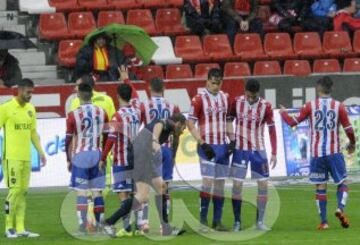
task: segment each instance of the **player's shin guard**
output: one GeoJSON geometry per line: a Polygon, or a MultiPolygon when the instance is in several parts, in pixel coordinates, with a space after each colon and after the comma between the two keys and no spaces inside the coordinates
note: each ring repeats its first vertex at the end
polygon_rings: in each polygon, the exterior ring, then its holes
{"type": "Polygon", "coordinates": [[[321,219],[321,224],[323,224],[327,223],[327,197],[326,190],[316,190],[316,203],[318,207],[318,211],[321,219]]]}
{"type": "Polygon", "coordinates": [[[88,205],[88,198],[85,196],[78,196],[77,199],[77,214],[80,227],[81,226],[86,227],[87,223],[87,219],[88,205]]]}
{"type": "Polygon", "coordinates": [[[19,196],[18,198],[16,210],[16,215],[15,219],[16,221],[16,231],[17,233],[21,233],[25,231],[25,220],[26,202],[26,194],[27,194],[26,190],[23,190],[19,196]]]}
{"type": "Polygon", "coordinates": [[[257,222],[264,222],[264,219],[265,213],[268,197],[268,192],[267,188],[265,189],[260,188],[258,189],[257,206],[257,222]]]}
{"type": "Polygon", "coordinates": [[[156,195],[155,198],[156,205],[160,220],[161,224],[161,225],[163,228],[168,226],[169,221],[168,219],[167,206],[166,195],[156,195]]]}
{"type": "Polygon", "coordinates": [[[97,224],[98,225],[102,224],[104,219],[104,213],[105,209],[104,198],[101,196],[97,196],[99,197],[95,197],[94,202],[94,211],[95,217],[97,224]]]}
{"type": "Polygon", "coordinates": [[[141,203],[134,197],[135,198],[129,198],[122,202],[122,206],[109,218],[105,220],[105,223],[109,225],[114,225],[118,220],[122,218],[126,215],[130,213],[133,208],[133,210],[137,210],[141,207],[141,203]]]}
{"type": "Polygon", "coordinates": [[[222,217],[222,213],[224,202],[224,196],[222,195],[213,195],[212,199],[213,201],[214,210],[213,217],[213,224],[217,224],[221,222],[222,217]]]}
{"type": "Polygon", "coordinates": [[[202,190],[200,193],[200,221],[203,222],[207,221],[208,211],[211,198],[211,187],[208,187],[202,186],[202,190]]]}
{"type": "Polygon", "coordinates": [[[242,202],[241,191],[233,188],[232,191],[232,205],[234,217],[234,221],[237,222],[241,222],[241,210],[242,202]]]}
{"type": "Polygon", "coordinates": [[[345,208],[348,196],[348,189],[347,185],[342,183],[337,186],[337,201],[338,209],[341,209],[339,210],[344,211],[344,207],[345,208]]]}

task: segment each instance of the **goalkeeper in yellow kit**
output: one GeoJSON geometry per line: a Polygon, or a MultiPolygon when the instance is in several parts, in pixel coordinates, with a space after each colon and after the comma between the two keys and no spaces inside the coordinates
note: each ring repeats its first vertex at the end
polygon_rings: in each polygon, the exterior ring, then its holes
{"type": "Polygon", "coordinates": [[[6,218],[5,231],[6,238],[31,237],[38,237],[39,234],[27,231],[24,224],[25,222],[26,196],[28,190],[31,170],[31,141],[39,153],[42,165],[45,166],[46,162],[45,155],[40,144],[40,140],[36,131],[36,112],[34,106],[29,103],[33,93],[34,83],[29,79],[23,79],[18,84],[18,91],[17,96],[0,105],[0,128],[4,128],[4,138],[3,159],[2,163],[5,180],[9,191],[5,201],[5,214],[6,218]]]}

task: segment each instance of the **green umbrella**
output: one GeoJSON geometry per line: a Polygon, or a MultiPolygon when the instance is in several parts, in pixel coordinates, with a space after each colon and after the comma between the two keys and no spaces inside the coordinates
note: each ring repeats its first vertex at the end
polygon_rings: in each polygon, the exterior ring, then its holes
{"type": "Polygon", "coordinates": [[[99,28],[93,31],[86,36],[84,40],[83,45],[89,44],[90,40],[98,35],[102,34],[106,34],[112,40],[111,43],[115,46],[121,49],[126,43],[130,43],[136,50],[137,56],[141,58],[145,65],[150,63],[151,59],[158,47],[146,32],[141,28],[137,26],[132,25],[110,24],[104,27],[99,28]]]}

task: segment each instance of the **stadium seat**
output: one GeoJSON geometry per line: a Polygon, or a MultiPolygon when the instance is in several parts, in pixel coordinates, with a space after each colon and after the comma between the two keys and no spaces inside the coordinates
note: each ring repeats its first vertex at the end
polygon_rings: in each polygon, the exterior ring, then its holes
{"type": "Polygon", "coordinates": [[[99,10],[110,9],[113,7],[109,4],[108,4],[107,0],[78,0],[78,4],[88,10],[94,11],[92,10],[99,10]]]}
{"type": "Polygon", "coordinates": [[[144,8],[159,8],[163,7],[167,5],[166,0],[140,0],[140,1],[142,4],[144,8]]]}
{"type": "Polygon", "coordinates": [[[290,36],[288,33],[268,33],[265,35],[264,48],[265,52],[270,58],[283,60],[284,59],[290,59],[296,57],[294,53],[290,36]]]}
{"type": "Polygon", "coordinates": [[[251,72],[248,63],[244,62],[232,62],[230,63],[226,63],[224,67],[224,77],[236,77],[251,76],[251,72]]]}
{"type": "Polygon", "coordinates": [[[150,9],[138,9],[134,10],[129,10],[127,13],[127,19],[126,23],[131,25],[135,25],[140,27],[144,29],[149,35],[155,35],[158,33],[156,29],[153,17],[151,12],[150,9]]]}
{"type": "Polygon", "coordinates": [[[71,35],[79,38],[83,38],[85,36],[90,32],[96,28],[96,24],[95,19],[92,13],[93,12],[71,12],[68,17],[68,28],[71,35]]]}
{"type": "Polygon", "coordinates": [[[39,26],[39,35],[41,39],[53,40],[57,40],[64,39],[69,37],[69,33],[65,17],[63,13],[45,13],[40,15],[39,26]]]}
{"type": "Polygon", "coordinates": [[[181,64],[177,65],[168,65],[166,68],[166,79],[182,79],[193,78],[193,73],[189,64],[181,64]]]}
{"type": "Polygon", "coordinates": [[[164,77],[164,73],[162,67],[157,65],[151,65],[143,67],[142,66],[141,73],[141,79],[147,81],[149,81],[153,79],[154,78],[158,77],[163,79],[164,77]]]}
{"type": "Polygon", "coordinates": [[[197,78],[207,78],[209,70],[213,68],[220,68],[219,64],[217,63],[208,63],[204,64],[197,64],[195,67],[195,73],[194,77],[197,78]]]}
{"type": "Polygon", "coordinates": [[[259,60],[266,58],[266,56],[264,52],[261,39],[259,35],[254,33],[248,33],[246,34],[237,34],[235,38],[234,48],[234,52],[236,56],[242,60],[248,61],[259,60]]]}
{"type": "Polygon", "coordinates": [[[325,54],[331,57],[337,58],[338,57],[350,57],[354,56],[355,53],[353,51],[350,39],[348,32],[344,31],[332,31],[330,32],[325,32],[323,38],[323,49],[325,54]]]}
{"type": "Polygon", "coordinates": [[[184,62],[200,62],[206,60],[202,47],[201,42],[199,36],[193,35],[189,36],[178,36],[176,37],[175,46],[175,53],[177,57],[182,57],[184,62]]]}
{"type": "Polygon", "coordinates": [[[320,37],[318,33],[314,32],[305,32],[303,33],[296,33],[294,39],[294,50],[295,54],[299,56],[301,58],[320,58],[324,56],[323,52],[320,37]]]}
{"type": "Polygon", "coordinates": [[[360,72],[360,58],[348,58],[344,60],[343,71],[344,72],[360,72]]]}
{"type": "Polygon", "coordinates": [[[332,73],[341,72],[341,70],[339,62],[337,59],[321,59],[319,60],[315,60],[313,66],[313,73],[332,73]]]}
{"type": "Polygon", "coordinates": [[[76,62],[76,56],[80,48],[83,41],[81,40],[63,40],[59,42],[58,57],[58,61],[60,65],[68,67],[74,67],[76,62]]]}
{"type": "Polygon", "coordinates": [[[98,27],[102,27],[112,23],[123,24],[125,24],[125,20],[122,12],[120,11],[100,11],[98,15],[97,21],[97,25],[98,27]]]}
{"type": "Polygon", "coordinates": [[[309,62],[306,60],[286,60],[284,66],[284,75],[307,76],[311,73],[311,68],[309,62]]]}
{"type": "Polygon", "coordinates": [[[79,6],[77,0],[49,0],[49,4],[50,6],[55,7],[57,12],[64,12],[75,11],[79,11],[83,9],[83,7],[79,6]]]}
{"type": "Polygon", "coordinates": [[[175,7],[182,8],[184,5],[184,0],[166,0],[167,5],[169,5],[173,7],[175,7]]]}
{"type": "Polygon", "coordinates": [[[271,11],[270,6],[264,5],[259,5],[258,8],[257,17],[261,19],[263,23],[263,27],[265,32],[273,32],[277,30],[278,30],[277,26],[273,26],[275,25],[269,23],[269,19],[271,15],[271,11]]]}
{"type": "Polygon", "coordinates": [[[140,8],[142,7],[142,2],[138,0],[108,0],[108,3],[112,6],[117,9],[125,10],[129,9],[140,8]]]}
{"type": "Polygon", "coordinates": [[[277,75],[281,75],[281,69],[278,61],[258,61],[256,62],[255,62],[253,74],[255,76],[262,76],[277,75]]]}
{"type": "Polygon", "coordinates": [[[357,52],[355,53],[360,54],[360,30],[359,30],[355,32],[353,38],[353,46],[354,52],[357,52]]]}
{"type": "Polygon", "coordinates": [[[213,61],[217,61],[228,60],[232,58],[233,58],[233,54],[231,46],[227,35],[225,34],[218,34],[216,35],[206,35],[203,39],[203,48],[205,56],[212,60],[213,61]]]}
{"type": "Polygon", "coordinates": [[[156,13],[156,17],[155,21],[158,32],[160,32],[165,35],[179,35],[186,34],[186,32],[185,28],[182,24],[182,18],[179,9],[175,8],[172,8],[168,9],[158,9],[156,13]]]}

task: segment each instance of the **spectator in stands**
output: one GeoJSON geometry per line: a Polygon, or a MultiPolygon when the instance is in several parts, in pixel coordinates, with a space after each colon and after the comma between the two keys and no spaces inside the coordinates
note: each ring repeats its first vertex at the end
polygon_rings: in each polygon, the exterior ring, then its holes
{"type": "Polygon", "coordinates": [[[119,80],[119,73],[118,69],[121,65],[125,64],[125,60],[123,55],[121,51],[113,47],[110,43],[110,39],[104,34],[99,34],[91,39],[88,45],[82,47],[77,55],[76,61],[75,72],[75,80],[85,74],[91,74],[95,77],[97,81],[115,81],[119,80]]]}
{"type": "Polygon", "coordinates": [[[227,34],[228,34],[231,44],[235,43],[234,42],[235,36],[237,32],[252,32],[257,33],[263,36],[263,28],[262,21],[258,18],[256,16],[258,9],[258,0],[222,0],[223,21],[227,34]]]}
{"type": "Polygon", "coordinates": [[[335,0],[316,0],[311,6],[311,16],[306,20],[307,22],[306,26],[312,26],[309,31],[316,31],[322,36],[324,32],[333,29],[333,24],[332,26],[333,18],[336,13],[336,5],[335,0]]]}
{"type": "Polygon", "coordinates": [[[125,62],[128,70],[130,80],[139,80],[141,76],[141,69],[140,69],[143,64],[143,61],[139,58],[136,55],[136,49],[130,44],[128,43],[124,45],[122,50],[125,58],[125,62]]]}
{"type": "Polygon", "coordinates": [[[310,23],[304,20],[310,15],[310,0],[272,0],[271,5],[272,9],[275,13],[270,17],[269,22],[274,25],[278,26],[279,30],[283,32],[293,33],[292,27],[301,25],[303,29],[310,31],[312,28],[306,25],[310,23]]]}
{"type": "Polygon", "coordinates": [[[186,24],[191,30],[193,34],[199,35],[203,35],[211,33],[218,33],[222,32],[221,13],[221,5],[220,0],[185,0],[184,6],[184,10],[186,19],[186,24]]]}
{"type": "Polygon", "coordinates": [[[4,86],[9,87],[15,86],[18,82],[22,80],[22,74],[19,66],[18,61],[15,57],[8,53],[8,50],[0,50],[0,86],[4,86]]]}
{"type": "Polygon", "coordinates": [[[354,31],[360,29],[360,19],[353,17],[356,13],[356,1],[354,0],[336,0],[337,7],[337,11],[336,16],[335,15],[333,22],[335,32],[336,31],[354,31]]]}

